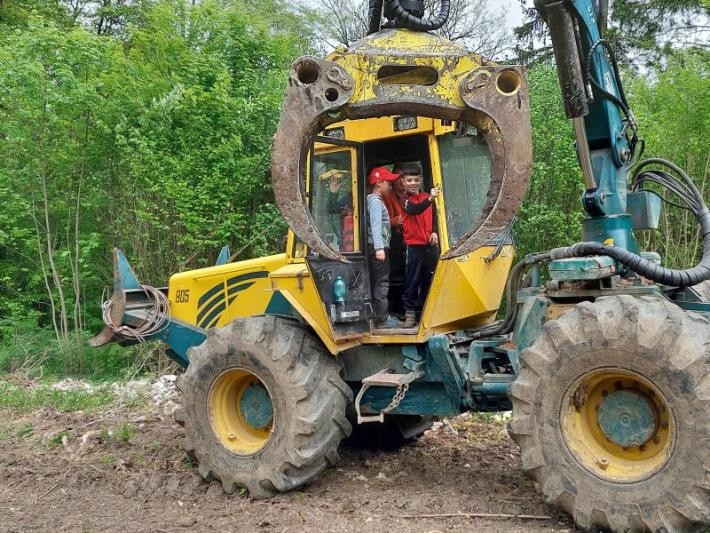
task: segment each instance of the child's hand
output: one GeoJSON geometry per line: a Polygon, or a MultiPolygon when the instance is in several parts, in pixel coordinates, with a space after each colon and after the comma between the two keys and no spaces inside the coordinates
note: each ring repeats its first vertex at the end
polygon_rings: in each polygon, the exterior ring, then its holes
{"type": "Polygon", "coordinates": [[[339,176],[335,175],[330,178],[329,183],[329,189],[331,193],[335,193],[339,192],[340,186],[340,181],[339,176]]]}
{"type": "Polygon", "coordinates": [[[385,261],[385,253],[384,249],[379,249],[375,251],[375,256],[376,260],[383,262],[385,261]]]}
{"type": "Polygon", "coordinates": [[[433,232],[432,232],[429,237],[429,239],[428,241],[430,245],[434,246],[438,245],[438,237],[437,233],[433,232]]]}
{"type": "Polygon", "coordinates": [[[435,187],[430,190],[430,196],[433,198],[439,197],[438,196],[441,190],[437,187],[435,187]]]}

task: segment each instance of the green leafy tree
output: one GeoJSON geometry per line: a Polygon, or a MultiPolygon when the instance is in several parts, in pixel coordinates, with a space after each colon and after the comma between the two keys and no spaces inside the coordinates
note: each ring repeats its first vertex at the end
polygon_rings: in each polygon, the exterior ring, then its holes
{"type": "MultiPolygon", "coordinates": [[[[669,56],[669,67],[662,71],[654,72],[652,77],[637,76],[631,79],[629,85],[630,99],[640,124],[640,130],[646,142],[645,157],[659,157],[676,163],[692,178],[703,194],[706,204],[710,204],[710,149],[707,140],[710,129],[710,93],[707,88],[710,77],[710,51],[693,51],[675,52],[669,56]]],[[[698,224],[690,212],[678,209],[664,204],[659,231],[647,232],[641,236],[641,242],[646,249],[659,251],[666,264],[681,268],[695,265],[702,255],[702,242],[698,224]]],[[[661,190],[657,190],[674,203],[678,199],[661,190]]]]}
{"type": "Polygon", "coordinates": [[[40,313],[40,319],[51,324],[58,340],[66,343],[84,329],[84,289],[98,281],[95,254],[100,244],[95,223],[97,210],[95,171],[104,162],[101,152],[96,150],[101,101],[95,89],[96,81],[107,68],[106,58],[119,48],[113,43],[102,40],[79,27],[67,31],[52,21],[31,15],[23,32],[16,29],[11,39],[5,39],[0,54],[0,107],[3,113],[0,129],[2,144],[0,160],[0,188],[10,189],[15,197],[4,254],[9,260],[25,259],[11,268],[20,276],[7,283],[8,290],[26,292],[24,302],[40,313]]]}
{"type": "MultiPolygon", "coordinates": [[[[281,0],[184,2],[179,0],[127,4],[133,16],[106,32],[98,31],[92,12],[72,11],[59,2],[47,13],[28,2],[14,12],[1,11],[0,54],[0,192],[11,204],[0,216],[0,343],[18,334],[17,325],[24,321],[50,327],[64,344],[99,325],[101,291],[111,277],[110,248],[115,245],[125,248],[143,279],[157,285],[197,256],[190,266],[206,265],[224,243],[241,252],[239,258],[281,250],[285,226],[274,204],[269,182],[269,146],[277,124],[287,69],[293,59],[310,48],[310,39],[297,16],[281,0]]],[[[66,362],[67,369],[82,370],[81,353],[66,362]]],[[[69,2],[76,7],[89,2],[69,2]]]]}
{"type": "Polygon", "coordinates": [[[553,247],[571,244],[580,240],[581,232],[583,181],[575,153],[573,130],[562,109],[559,85],[555,69],[548,65],[536,65],[529,73],[531,118],[533,137],[533,169],[529,191],[521,208],[515,234],[519,255],[545,250],[553,247]]]}
{"type": "MultiPolygon", "coordinates": [[[[706,48],[710,42],[710,7],[706,0],[616,0],[610,4],[607,0],[603,0],[598,3],[600,14],[598,18],[605,38],[611,43],[620,63],[645,68],[665,65],[670,53],[680,48],[706,48]]],[[[522,62],[547,61],[551,56],[551,46],[547,28],[536,9],[528,6],[525,0],[520,0],[526,17],[524,23],[513,31],[518,40],[517,55],[522,62]]]]}

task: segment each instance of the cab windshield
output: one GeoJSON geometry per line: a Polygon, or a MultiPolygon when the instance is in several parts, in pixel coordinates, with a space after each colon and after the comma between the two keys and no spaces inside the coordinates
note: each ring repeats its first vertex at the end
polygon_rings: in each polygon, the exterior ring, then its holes
{"type": "Polygon", "coordinates": [[[479,135],[459,135],[454,133],[441,136],[438,139],[446,214],[446,222],[449,243],[454,244],[471,228],[485,207],[491,182],[491,163],[489,150],[486,141],[479,135]]]}

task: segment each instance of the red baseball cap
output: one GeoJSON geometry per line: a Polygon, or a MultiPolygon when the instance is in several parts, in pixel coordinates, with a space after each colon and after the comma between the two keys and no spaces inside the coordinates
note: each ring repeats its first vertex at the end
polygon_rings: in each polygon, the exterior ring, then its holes
{"type": "Polygon", "coordinates": [[[373,185],[381,181],[394,181],[400,178],[400,174],[394,173],[384,166],[380,166],[372,169],[369,175],[368,180],[369,184],[373,185]]]}

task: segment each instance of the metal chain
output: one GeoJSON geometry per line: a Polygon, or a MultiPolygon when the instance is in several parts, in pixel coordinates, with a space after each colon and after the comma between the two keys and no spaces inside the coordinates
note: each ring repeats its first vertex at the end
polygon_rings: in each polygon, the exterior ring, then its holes
{"type": "Polygon", "coordinates": [[[389,413],[398,407],[399,403],[403,400],[409,388],[409,384],[402,385],[398,385],[398,386],[392,400],[391,400],[390,404],[381,411],[383,413],[389,413]]]}

